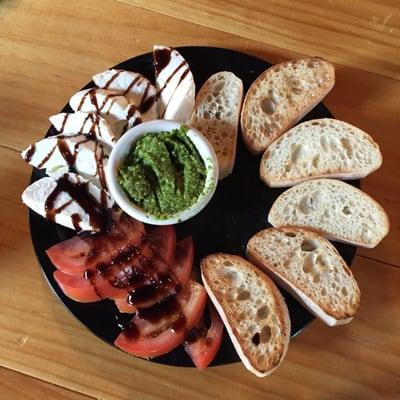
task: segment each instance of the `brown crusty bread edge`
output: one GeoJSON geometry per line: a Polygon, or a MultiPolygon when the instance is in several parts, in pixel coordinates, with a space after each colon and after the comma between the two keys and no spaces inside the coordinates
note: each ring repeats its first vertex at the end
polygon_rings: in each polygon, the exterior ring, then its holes
{"type": "MultiPolygon", "coordinates": [[[[273,270],[257,252],[249,246],[251,239],[250,239],[246,248],[246,255],[249,260],[264,271],[280,286],[291,294],[315,316],[320,319],[329,326],[335,326],[347,324],[353,319],[353,316],[346,316],[343,318],[339,318],[336,316],[331,315],[325,311],[317,304],[313,301],[302,291],[282,276],[273,270]]],[[[343,260],[334,246],[333,249],[342,261],[342,266],[349,275],[353,276],[351,271],[343,260]]],[[[295,228],[290,229],[296,231],[307,231],[307,229],[295,228]]],[[[360,297],[359,297],[354,314],[358,310],[360,303],[360,297]]],[[[260,235],[265,230],[262,230],[254,235],[252,238],[260,235]]],[[[320,240],[328,240],[321,236],[320,240]]],[[[314,230],[309,232],[315,234],[314,230]]],[[[278,228],[267,228],[270,229],[280,229],[278,228]]]]}
{"type": "Polygon", "coordinates": [[[299,121],[324,99],[327,94],[331,91],[335,84],[335,69],[332,63],[327,60],[320,57],[310,57],[306,58],[302,58],[295,60],[289,60],[273,65],[265,70],[251,85],[244,98],[240,119],[241,136],[246,147],[252,154],[257,155],[265,151],[268,146],[265,148],[256,148],[248,139],[248,135],[244,128],[245,124],[244,122],[249,113],[248,104],[250,96],[253,96],[260,81],[264,80],[266,75],[274,71],[275,69],[280,68],[287,62],[294,61],[298,61],[302,59],[317,59],[326,63],[330,67],[333,78],[331,82],[326,86],[319,96],[309,103],[309,106],[294,118],[286,123],[281,129],[279,133],[274,140],[281,136],[285,132],[293,126],[299,121]]]}
{"type": "MultiPolygon", "coordinates": [[[[260,179],[268,186],[272,188],[285,187],[290,187],[302,182],[313,179],[329,178],[345,180],[362,179],[376,171],[382,166],[383,159],[379,144],[375,142],[371,135],[359,128],[356,129],[361,130],[368,140],[375,146],[378,151],[380,156],[379,163],[372,168],[366,168],[357,172],[354,172],[349,170],[335,171],[331,171],[328,173],[315,174],[295,179],[276,179],[266,172],[263,167],[263,161],[268,149],[266,149],[261,159],[259,171],[260,179]]],[[[328,118],[320,118],[306,122],[322,121],[328,118]]],[[[289,130],[277,138],[274,142],[283,137],[289,130]]],[[[295,129],[296,127],[291,128],[295,129]]]]}
{"type": "Polygon", "coordinates": [[[276,370],[280,365],[285,357],[288,349],[291,329],[290,317],[285,300],[277,287],[269,277],[259,269],[248,261],[239,256],[222,253],[214,253],[202,259],[200,265],[202,280],[205,288],[210,298],[225,326],[235,348],[242,362],[247,369],[258,377],[266,377],[276,370]],[[234,333],[228,317],[214,294],[208,282],[206,270],[208,266],[208,261],[211,256],[219,256],[217,255],[227,256],[245,265],[250,268],[264,281],[280,307],[281,314],[277,317],[281,318],[281,323],[285,329],[286,333],[282,338],[283,340],[283,350],[281,354],[279,362],[274,367],[267,371],[259,371],[252,365],[252,361],[242,349],[241,340],[234,333]]]}
{"type": "MultiPolygon", "coordinates": [[[[353,189],[359,192],[363,196],[367,197],[371,201],[381,210],[384,216],[385,220],[385,232],[382,236],[379,241],[371,244],[365,242],[361,242],[353,241],[331,235],[330,233],[317,228],[305,225],[298,224],[294,225],[295,224],[274,225],[273,220],[273,211],[275,211],[277,201],[281,196],[287,192],[287,191],[284,192],[276,198],[269,211],[268,216],[268,221],[273,227],[278,228],[299,228],[312,231],[318,234],[323,236],[329,240],[338,242],[362,247],[371,249],[376,247],[388,234],[390,230],[390,221],[388,216],[386,212],[382,206],[376,200],[366,193],[360,189],[356,187],[352,186],[353,189]]],[[[291,190],[296,186],[293,186],[287,190],[291,190]]]]}

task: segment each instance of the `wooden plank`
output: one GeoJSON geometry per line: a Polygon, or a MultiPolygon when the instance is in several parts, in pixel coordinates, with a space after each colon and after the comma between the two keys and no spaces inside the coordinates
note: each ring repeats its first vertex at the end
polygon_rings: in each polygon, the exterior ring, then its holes
{"type": "Polygon", "coordinates": [[[398,57],[400,38],[400,10],[395,0],[381,2],[360,0],[353,1],[341,0],[331,1],[327,0],[323,1],[316,0],[308,1],[275,0],[266,2],[254,0],[244,1],[200,0],[194,5],[192,1],[184,0],[169,2],[161,0],[121,0],[124,2],[162,13],[211,28],[286,49],[310,55],[318,54],[338,63],[398,79],[400,75],[400,62],[398,57]]]}
{"type": "Polygon", "coordinates": [[[287,358],[281,368],[267,379],[259,379],[249,373],[239,364],[210,368],[206,372],[158,365],[123,354],[97,339],[69,314],[53,295],[42,277],[31,246],[27,225],[26,210],[19,199],[30,173],[29,169],[21,167],[18,152],[0,148],[0,186],[8,189],[2,191],[0,214],[2,225],[0,236],[1,261],[0,270],[0,348],[0,365],[10,368],[96,398],[119,399],[137,398],[144,399],[174,399],[190,396],[193,400],[218,397],[236,399],[271,398],[375,399],[380,397],[394,399],[400,395],[400,377],[397,370],[400,360],[400,315],[399,300],[400,270],[357,257],[353,269],[362,291],[362,302],[359,314],[350,325],[330,329],[320,323],[314,323],[292,341],[287,358]]]}
{"type": "MultiPolygon", "coordinates": [[[[3,18],[0,28],[0,86],[7,89],[0,91],[0,145],[20,150],[43,137],[49,126],[47,118],[60,110],[72,94],[88,81],[92,75],[125,59],[150,50],[161,38],[172,45],[198,44],[226,47],[249,53],[274,62],[301,55],[174,19],[116,2],[107,2],[100,7],[97,1],[86,1],[84,7],[77,1],[33,1],[8,2],[0,4],[3,18]],[[96,21],[104,21],[106,29],[96,21]],[[96,45],[90,50],[90,42],[96,45]],[[22,22],[17,25],[13,22],[17,20],[22,22]]],[[[400,82],[395,80],[343,66],[337,64],[337,84],[326,99],[326,103],[336,117],[354,124],[371,133],[381,146],[384,157],[383,168],[363,181],[363,188],[385,206],[392,223],[391,233],[378,248],[371,250],[359,250],[360,254],[394,265],[400,265],[400,247],[396,245],[400,239],[400,210],[399,203],[400,181],[393,172],[398,168],[398,149],[400,145],[400,138],[397,131],[400,124],[400,82]]]]}
{"type": "Polygon", "coordinates": [[[92,398],[42,381],[5,368],[0,368],[0,388],[1,398],[7,400],[36,400],[40,398],[55,400],[90,400],[92,398]]]}

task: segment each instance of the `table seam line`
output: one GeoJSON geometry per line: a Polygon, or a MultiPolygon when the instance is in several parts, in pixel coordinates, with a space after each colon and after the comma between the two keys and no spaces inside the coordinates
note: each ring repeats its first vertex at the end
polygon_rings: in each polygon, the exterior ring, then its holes
{"type": "MultiPolygon", "coordinates": [[[[228,31],[197,22],[186,20],[182,17],[165,12],[153,10],[142,5],[133,4],[122,0],[116,0],[119,2],[128,6],[141,8],[146,11],[173,18],[209,29],[217,31],[240,38],[258,43],[265,45],[270,46],[277,49],[282,49],[293,53],[310,57],[312,56],[311,54],[298,52],[290,48],[271,44],[267,42],[263,42],[259,40],[251,38],[228,31]]],[[[400,81],[400,77],[398,78],[391,76],[385,75],[381,73],[364,69],[340,62],[333,62],[334,65],[338,65],[356,70],[359,70],[364,72],[373,74],[381,77],[386,78],[397,81],[400,81]]]]}
{"type": "Polygon", "coordinates": [[[362,258],[364,258],[368,260],[383,264],[387,266],[392,268],[399,269],[400,267],[400,265],[392,264],[388,262],[377,259],[363,255],[364,254],[358,254],[357,252],[356,256],[362,258]]]}
{"type": "Polygon", "coordinates": [[[18,374],[24,375],[24,376],[32,378],[50,385],[52,385],[71,392],[85,397],[85,396],[89,399],[96,399],[96,397],[94,397],[85,393],[76,390],[45,379],[41,377],[38,377],[17,369],[11,368],[10,367],[3,364],[2,365],[1,363],[0,368],[4,368],[14,372],[18,374]]]}

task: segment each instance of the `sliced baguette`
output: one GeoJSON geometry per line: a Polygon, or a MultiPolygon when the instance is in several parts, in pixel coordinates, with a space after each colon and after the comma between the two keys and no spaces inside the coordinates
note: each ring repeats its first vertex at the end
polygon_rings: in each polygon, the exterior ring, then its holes
{"type": "Polygon", "coordinates": [[[344,182],[333,179],[316,179],[301,183],[287,190],[276,199],[269,212],[268,221],[275,227],[302,227],[316,231],[331,239],[368,248],[373,248],[386,236],[389,230],[389,219],[382,207],[368,195],[360,190],[344,182]]]}
{"type": "Polygon", "coordinates": [[[266,274],[241,257],[227,254],[217,253],[205,257],[201,262],[201,271],[203,282],[208,294],[216,308],[227,329],[236,351],[247,369],[259,377],[265,377],[274,371],[281,363],[287,351],[290,337],[290,319],[286,304],[279,290],[266,274]]]}
{"type": "Polygon", "coordinates": [[[287,187],[312,178],[325,177],[348,179],[358,179],[366,176],[380,167],[382,163],[382,156],[378,146],[368,134],[354,126],[342,121],[327,118],[307,121],[296,126],[286,132],[269,146],[263,155],[260,165],[260,177],[269,187],[287,187]]]}
{"type": "Polygon", "coordinates": [[[269,228],[259,232],[250,239],[247,245],[247,256],[250,261],[264,270],[271,278],[297,298],[308,310],[329,326],[341,325],[350,322],[358,309],[360,301],[360,291],[352,273],[334,246],[327,240],[314,232],[296,228],[283,228],[279,229],[269,228]]]}
{"type": "Polygon", "coordinates": [[[236,155],[236,148],[238,128],[241,107],[243,96],[243,84],[240,78],[230,72],[222,71],[211,76],[204,84],[197,95],[194,110],[190,119],[189,124],[203,133],[212,145],[217,156],[219,167],[219,179],[223,179],[231,173],[233,169],[236,155]]]}
{"type": "Polygon", "coordinates": [[[298,121],[321,101],[332,88],[335,82],[335,73],[333,64],[317,57],[284,62],[273,66],[262,73],[251,85],[245,97],[241,115],[241,124],[243,140],[250,151],[255,154],[261,153],[278,137],[298,121]]]}

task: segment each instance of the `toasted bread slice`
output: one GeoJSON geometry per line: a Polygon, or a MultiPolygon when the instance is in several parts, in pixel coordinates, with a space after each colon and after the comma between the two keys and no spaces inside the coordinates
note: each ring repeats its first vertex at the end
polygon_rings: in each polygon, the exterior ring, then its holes
{"type": "Polygon", "coordinates": [[[389,218],[383,209],[377,202],[364,192],[344,182],[333,179],[316,179],[301,183],[287,190],[276,199],[269,212],[268,221],[275,227],[302,227],[316,231],[331,239],[368,248],[373,248],[386,236],[389,230],[389,218]]]}
{"type": "Polygon", "coordinates": [[[269,146],[263,155],[260,166],[260,177],[269,187],[286,187],[313,178],[325,177],[347,179],[358,179],[366,176],[380,167],[382,163],[382,156],[378,146],[368,134],[354,126],[339,120],[327,118],[307,121],[296,126],[286,132],[269,146]]]}
{"type": "Polygon", "coordinates": [[[200,90],[196,98],[195,107],[190,119],[189,124],[203,133],[212,145],[217,156],[219,167],[219,179],[222,179],[230,174],[233,170],[236,154],[236,148],[239,118],[243,95],[243,84],[240,78],[239,78],[231,72],[223,71],[211,76],[204,84],[200,90]]]}
{"type": "Polygon", "coordinates": [[[249,88],[244,101],[241,116],[241,124],[243,140],[250,151],[255,154],[261,153],[277,138],[298,121],[321,101],[334,86],[335,78],[334,65],[318,57],[285,62],[272,66],[260,75],[249,88]]]}
{"type": "Polygon", "coordinates": [[[226,327],[237,353],[248,370],[260,377],[266,376],[273,372],[281,363],[286,353],[290,337],[290,319],[286,304],[279,290],[267,275],[243,258],[233,255],[219,253],[206,256],[201,262],[201,272],[204,285],[208,293],[226,327]]]}
{"type": "Polygon", "coordinates": [[[269,228],[259,232],[250,239],[247,245],[247,256],[250,261],[264,270],[271,278],[297,298],[308,310],[329,326],[341,325],[350,322],[358,309],[360,301],[360,291],[352,273],[334,246],[327,240],[314,232],[296,228],[269,228]]]}

